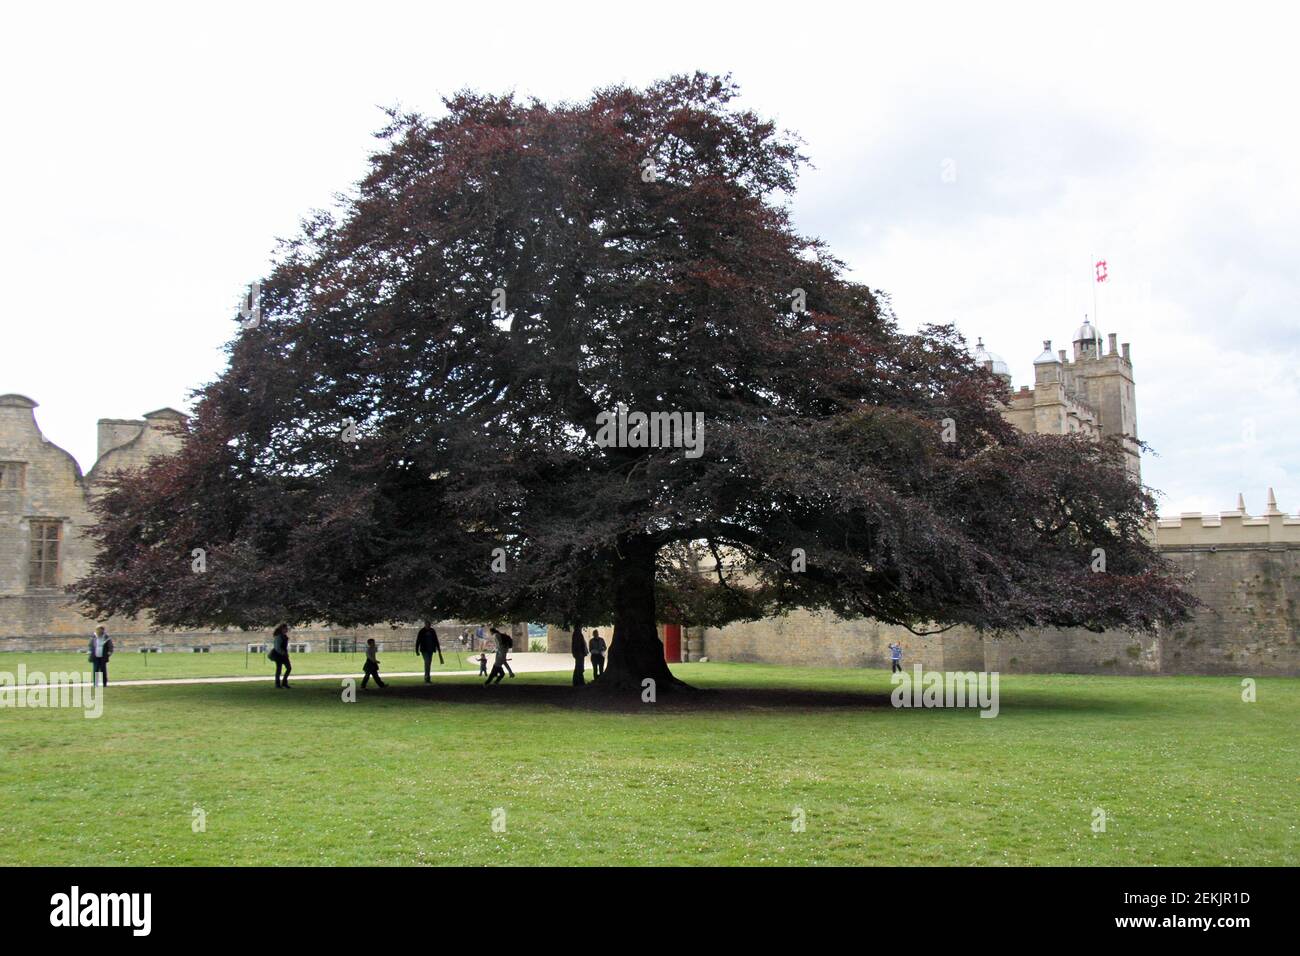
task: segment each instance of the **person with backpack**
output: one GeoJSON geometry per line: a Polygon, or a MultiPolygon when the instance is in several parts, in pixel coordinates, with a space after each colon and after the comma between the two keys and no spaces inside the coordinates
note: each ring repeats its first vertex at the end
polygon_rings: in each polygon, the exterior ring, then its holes
{"type": "Polygon", "coordinates": [[[429,620],[425,620],[424,625],[418,633],[415,648],[416,652],[423,657],[424,665],[424,679],[426,683],[431,683],[431,663],[433,655],[436,651],[441,665],[445,663],[440,647],[436,631],[429,620]]]}
{"type": "Polygon", "coordinates": [[[289,627],[287,623],[280,623],[273,632],[273,646],[267,657],[276,664],[275,681],[275,687],[287,689],[291,686],[288,682],[292,667],[289,656],[288,645],[288,639],[289,627]],[[283,670],[283,679],[280,677],[283,670]]]}
{"type": "Polygon", "coordinates": [[[581,686],[585,685],[584,670],[584,660],[589,651],[580,626],[575,626],[572,633],[571,646],[571,652],[575,661],[573,677],[573,686],[581,686]]]}
{"type": "MultiPolygon", "coordinates": [[[[512,678],[516,676],[510,665],[510,659],[508,655],[502,662],[505,672],[512,678]]],[[[513,650],[513,637],[503,632],[497,632],[499,636],[504,638],[507,644],[507,650],[513,650]]]]}
{"type": "Polygon", "coordinates": [[[605,667],[605,658],[607,647],[605,640],[600,635],[599,630],[595,630],[589,645],[593,674],[593,681],[598,679],[603,674],[605,667]]]}
{"type": "Polygon", "coordinates": [[[102,686],[106,688],[108,684],[108,677],[107,666],[114,649],[113,640],[106,634],[106,629],[102,624],[95,628],[94,636],[90,640],[88,650],[88,659],[92,664],[92,688],[96,684],[102,674],[102,686]]]}
{"type": "Polygon", "coordinates": [[[496,640],[496,649],[493,667],[486,681],[484,686],[490,686],[494,681],[499,684],[504,677],[505,670],[509,669],[507,661],[507,654],[513,642],[509,636],[493,627],[490,631],[496,640]]]}
{"type": "Polygon", "coordinates": [[[377,643],[371,638],[367,640],[366,659],[363,668],[363,678],[360,686],[364,689],[368,686],[369,680],[373,677],[378,687],[383,688],[387,686],[379,674],[379,666],[380,662],[377,657],[377,643]]]}
{"type": "MultiPolygon", "coordinates": [[[[489,631],[498,647],[504,641],[508,653],[513,648],[513,637],[493,627],[489,631]]],[[[500,662],[506,674],[513,678],[515,675],[509,663],[510,659],[507,655],[500,662]]]]}

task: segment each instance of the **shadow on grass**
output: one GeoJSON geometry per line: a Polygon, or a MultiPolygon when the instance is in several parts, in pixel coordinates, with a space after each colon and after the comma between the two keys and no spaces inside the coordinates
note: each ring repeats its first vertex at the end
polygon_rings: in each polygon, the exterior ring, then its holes
{"type": "MultiPolygon", "coordinates": [[[[660,695],[654,703],[644,702],[636,694],[626,696],[601,693],[590,685],[579,687],[534,675],[522,676],[487,688],[478,680],[435,679],[431,684],[406,680],[394,681],[384,688],[356,686],[357,704],[412,707],[432,704],[469,707],[558,709],[598,713],[648,714],[845,712],[869,709],[917,716],[951,711],[974,712],[976,708],[894,708],[888,691],[766,686],[710,686],[660,695]]],[[[176,685],[157,689],[193,702],[278,707],[284,699],[319,706],[341,702],[342,684],[331,681],[297,681],[288,693],[263,684],[214,684],[176,685]]],[[[1136,701],[1132,698],[1086,695],[1073,690],[1057,694],[1040,690],[1000,693],[999,714],[1013,715],[1078,713],[1135,716],[1168,712],[1169,700],[1136,701]]]]}

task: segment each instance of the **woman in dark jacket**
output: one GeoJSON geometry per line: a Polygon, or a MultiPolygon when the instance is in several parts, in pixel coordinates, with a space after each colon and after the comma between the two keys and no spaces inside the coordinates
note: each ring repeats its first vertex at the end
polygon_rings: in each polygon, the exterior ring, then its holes
{"type": "Polygon", "coordinates": [[[288,680],[292,669],[288,651],[288,638],[289,626],[285,622],[276,627],[273,633],[273,647],[268,656],[276,664],[275,683],[277,688],[289,688],[288,680]],[[283,669],[283,681],[280,675],[283,669]]]}

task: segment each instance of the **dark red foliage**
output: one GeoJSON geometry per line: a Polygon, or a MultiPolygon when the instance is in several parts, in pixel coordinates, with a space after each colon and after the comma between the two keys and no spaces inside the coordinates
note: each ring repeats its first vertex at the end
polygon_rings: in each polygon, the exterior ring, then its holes
{"type": "Polygon", "coordinates": [[[119,481],[100,503],[100,555],[79,593],[98,613],[151,611],[160,625],[266,625],[278,619],[356,624],[422,616],[620,623],[611,668],[633,676],[653,672],[654,577],[677,617],[713,623],[805,606],[925,628],[959,622],[990,629],[1043,624],[1146,628],[1184,616],[1192,600],[1175,586],[1148,538],[1153,499],[1125,476],[1116,447],[1069,437],[1021,435],[997,413],[1002,383],[973,364],[959,336],[946,326],[901,335],[883,296],[850,281],[820,242],[795,235],[783,203],[804,160],[792,138],[734,104],[730,82],[697,73],[640,90],[605,88],[584,103],[553,105],[461,93],[438,120],[395,113],[356,197],[308,222],[264,286],[264,322],[233,340],[229,370],[202,391],[183,453],[119,481]],[[692,460],[679,448],[597,448],[597,414],[620,402],[634,410],[704,413],[704,455],[692,460]],[[725,557],[727,575],[687,573],[689,561],[725,557]],[[509,329],[492,316],[494,289],[505,289],[509,329]],[[207,572],[191,571],[192,548],[207,550],[207,572]],[[1092,572],[1093,548],[1105,549],[1107,573],[1092,572]],[[791,571],[793,548],[807,553],[807,571],[791,571]],[[492,571],[493,548],[505,548],[506,572],[492,571]],[[791,311],[794,289],[806,292],[807,312],[791,311]],[[941,441],[942,420],[955,421],[956,442],[941,441]],[[348,419],[356,423],[356,442],[340,440],[348,419]]]}

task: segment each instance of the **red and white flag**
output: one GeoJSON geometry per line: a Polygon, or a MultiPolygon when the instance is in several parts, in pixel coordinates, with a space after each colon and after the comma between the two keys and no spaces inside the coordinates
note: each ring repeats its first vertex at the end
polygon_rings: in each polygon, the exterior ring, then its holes
{"type": "Polygon", "coordinates": [[[1095,269],[1096,281],[1100,283],[1106,281],[1108,274],[1106,260],[1098,260],[1095,265],[1095,269]]]}

